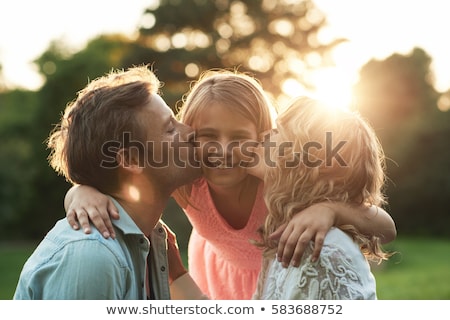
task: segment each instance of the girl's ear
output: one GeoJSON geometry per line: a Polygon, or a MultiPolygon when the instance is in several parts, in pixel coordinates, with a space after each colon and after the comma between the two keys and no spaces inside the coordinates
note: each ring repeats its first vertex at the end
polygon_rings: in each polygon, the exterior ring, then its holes
{"type": "Polygon", "coordinates": [[[130,171],[130,173],[134,173],[137,174],[141,173],[143,169],[143,165],[140,165],[139,156],[137,150],[133,149],[126,149],[122,148],[117,152],[116,156],[116,160],[118,164],[118,166],[125,170],[130,171]]]}

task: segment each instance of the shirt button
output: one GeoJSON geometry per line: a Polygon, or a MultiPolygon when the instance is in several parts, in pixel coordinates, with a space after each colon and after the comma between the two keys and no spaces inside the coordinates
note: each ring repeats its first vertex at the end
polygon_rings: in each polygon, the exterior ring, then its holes
{"type": "Polygon", "coordinates": [[[159,228],[158,231],[161,233],[163,233],[163,228],[159,228]]]}
{"type": "Polygon", "coordinates": [[[164,272],[166,268],[163,266],[159,269],[164,272]]]}
{"type": "Polygon", "coordinates": [[[143,244],[144,243],[144,239],[142,238],[140,238],[139,241],[140,244],[143,244]]]}

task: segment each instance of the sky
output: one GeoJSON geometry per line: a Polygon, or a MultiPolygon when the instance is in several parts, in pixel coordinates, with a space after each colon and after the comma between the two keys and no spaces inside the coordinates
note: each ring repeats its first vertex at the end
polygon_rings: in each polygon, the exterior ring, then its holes
{"type": "Polygon", "coordinates": [[[144,10],[152,0],[54,0],[0,0],[0,62],[3,68],[3,73],[10,84],[32,89],[39,88],[41,80],[34,70],[31,62],[42,54],[48,48],[50,41],[62,39],[76,50],[82,48],[85,43],[99,34],[106,33],[123,33],[131,36],[135,33],[137,25],[144,10]]]}
{"type": "MultiPolygon", "coordinates": [[[[415,47],[422,47],[432,58],[437,90],[446,92],[450,87],[450,47],[447,34],[450,29],[450,19],[448,18],[447,1],[437,0],[314,0],[315,4],[327,16],[328,26],[323,33],[326,37],[345,37],[350,41],[336,50],[334,56],[336,67],[318,72],[314,78],[316,83],[318,96],[325,95],[331,99],[345,101],[350,99],[351,85],[357,81],[359,68],[373,58],[382,60],[394,53],[407,54],[415,47]]],[[[40,86],[41,80],[34,70],[31,62],[46,50],[51,40],[62,39],[75,49],[81,49],[84,44],[98,34],[119,32],[132,36],[136,31],[136,26],[144,10],[153,0],[81,0],[75,1],[37,0],[1,0],[0,5],[0,61],[3,66],[3,74],[9,84],[34,90],[40,86]]]]}

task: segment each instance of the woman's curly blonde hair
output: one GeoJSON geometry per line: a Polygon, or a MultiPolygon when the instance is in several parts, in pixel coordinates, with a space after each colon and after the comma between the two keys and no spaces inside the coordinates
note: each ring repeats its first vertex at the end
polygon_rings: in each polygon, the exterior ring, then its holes
{"type": "MultiPolygon", "coordinates": [[[[265,177],[265,200],[269,213],[262,231],[262,244],[266,255],[273,255],[277,244],[267,237],[280,226],[291,220],[296,213],[314,204],[324,202],[337,202],[352,205],[380,206],[386,202],[383,193],[385,181],[385,160],[383,151],[375,132],[363,118],[355,112],[341,109],[332,109],[312,99],[305,97],[298,97],[277,119],[278,141],[283,144],[283,148],[273,148],[270,153],[275,165],[267,170],[265,177]]],[[[389,256],[381,248],[379,239],[375,237],[370,238],[357,232],[353,226],[338,226],[349,234],[360,244],[363,253],[370,259],[380,262],[389,256]]]]}

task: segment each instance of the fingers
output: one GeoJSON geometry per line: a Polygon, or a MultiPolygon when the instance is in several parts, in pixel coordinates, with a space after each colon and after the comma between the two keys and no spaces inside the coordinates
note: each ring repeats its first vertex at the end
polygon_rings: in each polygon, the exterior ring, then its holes
{"type": "Polygon", "coordinates": [[[84,232],[84,233],[89,234],[91,233],[91,230],[89,222],[89,217],[87,212],[82,208],[83,209],[75,210],[75,214],[79,224],[84,232]]]}
{"type": "Polygon", "coordinates": [[[70,210],[67,215],[68,222],[74,230],[82,229],[84,233],[89,234],[92,232],[90,222],[90,220],[103,236],[105,238],[111,237],[114,239],[116,235],[114,228],[111,221],[109,217],[108,211],[104,210],[97,209],[96,207],[91,207],[87,208],[83,208],[70,210]]]}
{"type": "Polygon", "coordinates": [[[286,242],[281,258],[281,262],[284,267],[288,267],[290,264],[296,267],[300,266],[300,262],[304,253],[308,246],[312,235],[306,231],[301,233],[301,237],[293,233],[291,234],[286,242]]]}
{"type": "Polygon", "coordinates": [[[319,256],[324,244],[324,241],[326,234],[325,232],[318,232],[316,235],[314,245],[314,247],[311,259],[312,262],[316,262],[318,260],[319,256]]]}
{"type": "Polygon", "coordinates": [[[98,219],[102,218],[102,220],[97,222],[97,223],[93,221],[94,225],[100,225],[100,227],[97,227],[104,237],[107,238],[111,236],[114,240],[116,236],[114,228],[112,222],[109,218],[109,216],[108,211],[106,211],[101,213],[99,218],[98,219]]]}
{"type": "Polygon", "coordinates": [[[303,256],[311,241],[314,241],[311,257],[311,261],[313,262],[317,261],[324,244],[324,240],[328,230],[319,229],[317,228],[293,226],[284,224],[269,236],[273,240],[278,240],[277,256],[277,260],[281,263],[283,267],[287,267],[291,265],[295,267],[299,266],[303,256]]]}
{"type": "Polygon", "coordinates": [[[111,200],[112,199],[108,199],[107,206],[107,210],[111,218],[116,220],[120,219],[119,213],[118,210],[114,204],[111,200]]]}
{"type": "Polygon", "coordinates": [[[287,224],[283,224],[274,231],[269,237],[271,240],[278,241],[278,245],[277,252],[276,256],[278,261],[281,262],[283,258],[283,255],[285,248],[289,232],[285,232],[286,230],[287,224]]]}
{"type": "Polygon", "coordinates": [[[272,240],[279,240],[285,229],[287,225],[288,224],[283,224],[274,231],[269,237],[272,240]]]}
{"type": "Polygon", "coordinates": [[[296,246],[297,241],[297,237],[293,236],[293,232],[292,228],[288,227],[286,227],[283,231],[278,243],[277,256],[278,261],[281,262],[283,267],[287,267],[289,264],[296,246]]]}
{"type": "MultiPolygon", "coordinates": [[[[97,207],[90,207],[86,209],[88,217],[94,225],[103,236],[103,237],[107,239],[111,236],[112,238],[111,229],[114,233],[114,229],[110,220],[108,212],[105,207],[104,209],[100,209],[97,207]]],[[[115,232],[114,235],[115,237],[115,232]]]]}
{"type": "Polygon", "coordinates": [[[115,219],[116,220],[120,219],[119,213],[117,208],[114,204],[111,199],[108,199],[107,205],[106,212],[101,212],[101,215],[106,226],[107,230],[107,232],[103,235],[105,236],[108,232],[114,240],[116,236],[115,231],[111,219],[115,219]]]}
{"type": "Polygon", "coordinates": [[[311,256],[311,262],[316,262],[318,259],[323,246],[326,233],[322,232],[318,232],[314,238],[314,234],[306,229],[299,237],[291,233],[287,239],[281,237],[278,245],[277,257],[279,262],[281,262],[282,266],[286,268],[290,265],[297,267],[299,266],[303,256],[309,245],[311,240],[314,239],[313,249],[311,256]]]}
{"type": "Polygon", "coordinates": [[[91,207],[91,209],[87,211],[90,218],[91,218],[92,222],[105,238],[109,238],[111,235],[111,238],[115,239],[116,235],[111,219],[115,219],[116,220],[120,219],[119,213],[117,208],[111,200],[112,199],[108,199],[107,204],[105,210],[103,205],[91,207]]]}
{"type": "Polygon", "coordinates": [[[286,257],[291,259],[291,263],[294,267],[298,267],[304,254],[310,243],[313,234],[306,232],[305,231],[297,241],[295,244],[295,247],[291,258],[290,256],[286,257]]]}
{"type": "Polygon", "coordinates": [[[313,262],[317,260],[321,251],[326,233],[322,232],[315,233],[312,229],[295,229],[288,226],[282,230],[278,229],[271,235],[275,240],[278,233],[283,232],[279,238],[277,253],[277,260],[286,268],[290,265],[297,267],[299,266],[303,256],[309,245],[310,241],[315,240],[314,249],[311,258],[313,262]]]}
{"type": "Polygon", "coordinates": [[[70,210],[67,214],[67,219],[70,226],[75,230],[79,230],[80,226],[78,222],[77,216],[75,210],[70,210]]]}

